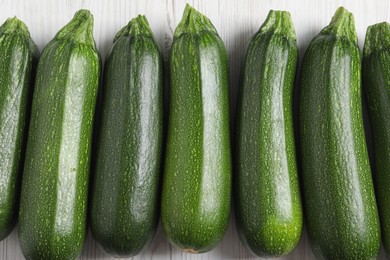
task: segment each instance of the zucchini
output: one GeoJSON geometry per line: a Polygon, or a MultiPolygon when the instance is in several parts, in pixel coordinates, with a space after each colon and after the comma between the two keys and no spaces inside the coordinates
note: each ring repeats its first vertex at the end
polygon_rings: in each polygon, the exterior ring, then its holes
{"type": "Polygon", "coordinates": [[[90,220],[92,234],[105,251],[116,257],[127,257],[137,254],[152,239],[157,227],[159,217],[160,175],[162,144],[162,127],[163,61],[161,52],[153,38],[153,34],[145,17],[140,15],[129,22],[116,36],[105,63],[102,118],[101,117],[96,165],[92,194],[90,220]]]}
{"type": "Polygon", "coordinates": [[[390,65],[390,24],[384,22],[368,27],[364,46],[363,57],[363,84],[368,105],[368,110],[370,119],[374,142],[375,165],[374,170],[374,177],[380,221],[382,232],[382,238],[384,247],[388,254],[390,254],[390,201],[389,197],[390,191],[390,177],[389,173],[390,169],[390,108],[390,73],[389,69],[390,65]]]}
{"type": "Polygon", "coordinates": [[[31,116],[22,184],[21,199],[19,218],[19,238],[22,251],[26,259],[74,259],[81,252],[86,234],[86,223],[88,184],[93,120],[100,73],[100,60],[93,37],[93,17],[88,10],[79,10],[68,24],[59,31],[55,37],[44,49],[38,64],[35,88],[33,98],[31,116]]]}
{"type": "Polygon", "coordinates": [[[0,240],[4,239],[12,230],[16,223],[18,214],[20,186],[23,166],[25,143],[27,135],[28,119],[30,103],[33,86],[33,76],[38,58],[39,52],[37,47],[30,36],[28,29],[23,22],[14,17],[6,20],[0,27],[0,137],[0,240]]]}
{"type": "Polygon", "coordinates": [[[302,160],[304,201],[305,205],[308,232],[314,254],[319,258],[336,259],[363,259],[374,258],[378,253],[380,242],[380,232],[378,216],[368,156],[363,125],[361,97],[361,66],[353,15],[341,6],[336,12],[329,25],[322,30],[310,43],[304,56],[301,75],[300,104],[300,135],[302,160]]]}
{"type": "Polygon", "coordinates": [[[258,256],[265,257],[275,257],[285,255],[292,251],[299,242],[302,231],[302,211],[298,179],[293,124],[293,92],[298,56],[296,37],[289,12],[271,10],[266,20],[259,30],[251,39],[247,51],[243,71],[243,79],[238,116],[237,141],[237,174],[235,184],[235,213],[238,232],[242,241],[248,249],[258,256]]]}
{"type": "Polygon", "coordinates": [[[231,187],[231,159],[229,125],[228,69],[227,64],[227,54],[223,43],[209,19],[187,4],[181,21],[175,30],[173,43],[170,52],[169,66],[170,84],[169,117],[165,167],[162,196],[162,220],[163,230],[171,243],[191,253],[201,253],[211,250],[223,236],[227,227],[230,213],[231,187]]]}

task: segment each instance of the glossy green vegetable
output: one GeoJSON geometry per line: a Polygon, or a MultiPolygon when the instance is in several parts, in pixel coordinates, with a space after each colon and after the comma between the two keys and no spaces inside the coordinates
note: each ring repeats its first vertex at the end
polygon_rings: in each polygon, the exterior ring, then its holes
{"type": "Polygon", "coordinates": [[[38,65],[34,94],[24,170],[19,218],[19,238],[23,254],[28,259],[75,259],[81,250],[86,236],[86,219],[88,184],[93,120],[100,72],[100,61],[93,37],[93,16],[86,10],[79,10],[68,24],[60,30],[52,41],[45,47],[38,65]]]}
{"type": "Polygon", "coordinates": [[[303,184],[304,198],[308,231],[314,253],[318,258],[335,259],[367,259],[376,257],[380,244],[380,234],[378,216],[362,121],[360,56],[355,29],[353,15],[342,7],[337,10],[330,24],[326,27],[313,39],[305,53],[302,67],[300,97],[300,132],[303,174],[303,184]]]}
{"type": "Polygon", "coordinates": [[[12,230],[17,220],[19,203],[19,196],[26,137],[27,137],[27,127],[30,103],[33,86],[32,80],[39,53],[37,47],[31,38],[27,26],[15,17],[6,20],[0,28],[0,240],[4,239],[12,230]]]}
{"type": "Polygon", "coordinates": [[[159,196],[162,138],[162,102],[163,80],[163,60],[148,23],[144,16],[139,16],[132,20],[116,35],[113,46],[106,59],[104,76],[103,111],[101,121],[93,189],[91,211],[90,217],[92,234],[105,250],[112,255],[121,257],[135,255],[152,239],[157,227],[159,216],[159,196]]]}
{"type": "Polygon", "coordinates": [[[366,37],[364,48],[363,63],[363,79],[365,92],[368,103],[368,109],[374,138],[375,156],[375,185],[382,232],[382,238],[385,250],[390,254],[390,164],[390,66],[390,24],[384,22],[368,27],[366,37]]]}
{"type": "Polygon", "coordinates": [[[168,135],[162,198],[162,219],[163,229],[170,242],[188,252],[194,253],[205,252],[213,248],[222,237],[227,227],[230,212],[231,180],[231,158],[229,128],[228,71],[226,51],[223,43],[209,19],[191,7],[187,5],[181,21],[176,29],[170,55],[170,90],[168,135]]]}
{"type": "Polygon", "coordinates": [[[238,175],[235,184],[235,208],[238,231],[242,242],[254,253],[259,256],[274,257],[288,254],[298,244],[302,230],[302,211],[298,181],[293,124],[293,91],[298,55],[295,31],[289,13],[282,11],[270,11],[266,20],[259,30],[252,38],[249,44],[245,60],[237,133],[237,161],[238,175]]]}

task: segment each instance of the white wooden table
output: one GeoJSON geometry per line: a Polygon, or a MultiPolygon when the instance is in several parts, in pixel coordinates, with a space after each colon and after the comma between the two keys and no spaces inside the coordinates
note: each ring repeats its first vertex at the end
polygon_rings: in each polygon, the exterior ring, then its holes
{"type": "MultiPolygon", "coordinates": [[[[215,26],[226,45],[228,51],[230,70],[230,83],[233,111],[235,111],[235,99],[239,84],[239,75],[241,63],[247,42],[263,22],[270,9],[287,10],[291,12],[297,34],[301,60],[304,52],[309,42],[322,28],[328,24],[337,7],[342,5],[355,14],[356,27],[360,46],[362,48],[367,26],[385,20],[390,21],[390,1],[386,0],[369,1],[365,0],[346,0],[342,1],[330,0],[325,1],[307,0],[295,1],[291,0],[188,0],[189,3],[209,17],[215,26]]],[[[111,45],[114,34],[132,18],[139,14],[145,14],[149,22],[157,40],[166,58],[172,41],[173,31],[180,20],[186,0],[54,0],[0,0],[0,24],[8,17],[16,16],[25,22],[40,50],[50,41],[58,30],[73,17],[74,12],[81,8],[89,9],[93,13],[95,20],[94,35],[103,59],[111,45]]],[[[241,244],[237,235],[233,215],[229,227],[224,238],[216,248],[207,254],[195,255],[186,254],[170,246],[163,234],[160,226],[152,244],[133,259],[245,259],[254,258],[241,244]]],[[[16,228],[8,238],[0,242],[0,259],[23,259],[18,242],[16,228]]],[[[111,259],[98,246],[89,234],[81,259],[111,259]]],[[[304,234],[298,247],[289,256],[279,259],[314,259],[306,234],[304,234]]],[[[384,259],[384,253],[382,249],[379,258],[384,259]]]]}

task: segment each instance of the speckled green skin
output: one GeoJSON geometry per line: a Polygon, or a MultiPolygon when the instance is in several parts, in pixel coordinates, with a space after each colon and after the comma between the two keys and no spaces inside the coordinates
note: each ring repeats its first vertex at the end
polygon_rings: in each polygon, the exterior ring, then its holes
{"type": "Polygon", "coordinates": [[[378,216],[363,127],[361,99],[361,74],[360,56],[352,14],[340,7],[329,26],[325,27],[318,36],[313,39],[305,53],[302,67],[300,97],[300,134],[303,176],[303,185],[305,209],[308,231],[313,251],[318,258],[331,259],[366,259],[375,258],[378,252],[380,244],[380,233],[378,216]]]}
{"type": "Polygon", "coordinates": [[[229,220],[231,189],[231,159],[229,127],[228,73],[226,51],[223,44],[211,22],[204,16],[191,7],[187,5],[182,19],[175,32],[169,60],[170,70],[170,93],[168,135],[162,198],[162,221],[163,229],[170,242],[190,253],[205,252],[211,250],[224,235],[229,220]]]}
{"type": "Polygon", "coordinates": [[[162,117],[163,63],[162,56],[154,39],[146,18],[142,15],[134,19],[118,33],[113,46],[106,59],[104,78],[103,107],[94,179],[90,217],[92,234],[107,253],[118,257],[131,256],[139,253],[153,237],[157,227],[159,217],[161,152],[162,146],[162,117]]]}
{"type": "Polygon", "coordinates": [[[31,37],[25,24],[16,18],[9,18],[0,28],[0,240],[4,239],[12,230],[17,220],[21,177],[23,167],[24,151],[27,134],[27,125],[31,95],[33,87],[32,80],[39,53],[37,48],[31,37]]]}
{"type": "Polygon", "coordinates": [[[368,108],[371,124],[374,139],[375,167],[374,176],[377,199],[382,232],[382,239],[384,247],[388,255],[390,254],[390,158],[390,60],[390,24],[385,23],[376,24],[368,28],[364,47],[363,66],[363,84],[368,103],[368,108]]]}
{"type": "Polygon", "coordinates": [[[19,240],[23,254],[28,259],[75,259],[81,250],[86,236],[86,219],[88,184],[93,120],[99,79],[100,61],[95,45],[92,32],[93,24],[93,18],[89,11],[80,10],[75,16],[56,36],[46,47],[43,52],[38,65],[34,94],[24,170],[19,218],[19,240]]]}
{"type": "Polygon", "coordinates": [[[299,242],[302,231],[302,211],[296,163],[292,107],[294,82],[298,57],[298,53],[295,33],[289,13],[281,11],[271,11],[260,29],[252,38],[249,44],[245,61],[238,119],[237,138],[237,178],[235,184],[235,212],[238,232],[243,243],[255,254],[262,257],[275,257],[288,254],[299,242]]]}

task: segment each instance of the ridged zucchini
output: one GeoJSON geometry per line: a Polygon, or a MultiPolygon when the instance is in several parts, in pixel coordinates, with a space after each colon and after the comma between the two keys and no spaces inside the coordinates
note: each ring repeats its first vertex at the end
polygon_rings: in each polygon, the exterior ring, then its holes
{"type": "Polygon", "coordinates": [[[33,79],[39,52],[37,47],[30,36],[28,29],[23,22],[14,17],[6,20],[0,27],[0,240],[4,239],[12,230],[16,223],[18,214],[21,177],[23,166],[25,143],[27,135],[28,119],[31,96],[33,88],[33,79]]]}
{"type": "Polygon", "coordinates": [[[300,90],[300,134],[303,176],[303,186],[307,225],[313,251],[318,258],[335,259],[367,259],[376,257],[380,244],[380,232],[378,216],[363,126],[361,96],[361,66],[353,15],[340,6],[329,24],[310,43],[305,53],[302,66],[300,90]]]}
{"type": "Polygon", "coordinates": [[[390,113],[389,115],[390,107],[390,24],[384,22],[368,27],[364,46],[363,57],[363,84],[368,104],[368,109],[374,141],[374,148],[375,160],[374,177],[380,221],[382,232],[382,238],[384,247],[388,254],[390,254],[390,176],[390,113]]]}
{"type": "Polygon", "coordinates": [[[302,212],[296,162],[293,121],[293,92],[298,56],[296,37],[289,12],[271,10],[266,20],[259,30],[251,39],[248,47],[243,70],[243,78],[238,117],[237,140],[237,181],[235,181],[235,207],[237,227],[241,240],[255,255],[266,257],[274,257],[284,255],[290,252],[299,242],[302,231],[302,212]]]}
{"type": "Polygon", "coordinates": [[[75,259],[82,249],[86,233],[87,200],[93,120],[100,73],[100,60],[93,37],[93,18],[88,10],[79,10],[68,24],[59,31],[55,37],[44,49],[38,64],[35,88],[33,98],[31,116],[22,184],[21,200],[19,216],[19,240],[23,254],[28,259],[75,259]]]}
{"type": "Polygon", "coordinates": [[[92,195],[92,200],[90,217],[92,234],[105,250],[112,255],[122,257],[135,255],[152,239],[157,227],[159,217],[160,175],[162,144],[163,59],[145,16],[139,16],[117,33],[112,47],[105,62],[102,116],[100,126],[97,156],[92,195]]]}
{"type": "Polygon", "coordinates": [[[213,248],[222,237],[227,227],[230,212],[231,182],[231,159],[229,125],[228,69],[227,64],[227,54],[223,43],[209,19],[187,4],[181,21],[175,31],[169,59],[170,90],[168,132],[162,196],[162,221],[163,229],[170,242],[188,252],[195,253],[205,252],[213,248]]]}

